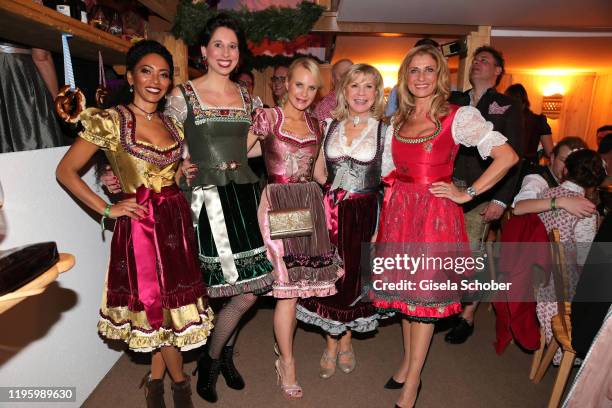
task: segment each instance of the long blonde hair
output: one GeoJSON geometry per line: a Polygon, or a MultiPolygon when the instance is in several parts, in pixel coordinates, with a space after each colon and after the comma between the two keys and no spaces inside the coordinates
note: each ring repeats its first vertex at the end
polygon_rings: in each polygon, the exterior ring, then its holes
{"type": "Polygon", "coordinates": [[[438,120],[441,116],[445,116],[449,111],[449,105],[447,101],[450,94],[450,89],[449,70],[446,60],[438,48],[428,45],[423,45],[414,48],[408,53],[402,62],[398,75],[398,109],[393,117],[393,121],[397,126],[401,126],[408,118],[415,108],[415,99],[413,94],[408,90],[408,76],[409,66],[415,56],[420,55],[430,55],[436,62],[437,67],[436,69],[437,79],[429,113],[432,120],[438,120]]]}
{"type": "MultiPolygon", "coordinates": [[[[311,58],[307,57],[301,57],[293,61],[293,63],[289,66],[287,76],[287,82],[290,81],[295,71],[299,66],[309,71],[312,75],[314,80],[317,85],[318,91],[322,86],[322,78],[319,66],[315,60],[311,58]]],[[[285,92],[280,101],[280,106],[284,106],[288,99],[288,92],[285,92]]]]}
{"type": "Polygon", "coordinates": [[[342,78],[336,90],[336,99],[337,103],[336,107],[332,112],[332,117],[339,121],[341,121],[349,117],[349,108],[345,92],[350,83],[354,81],[358,75],[370,75],[373,77],[376,90],[376,95],[371,116],[377,120],[382,120],[384,116],[384,88],[383,79],[379,71],[374,67],[368,64],[353,64],[342,78]]]}

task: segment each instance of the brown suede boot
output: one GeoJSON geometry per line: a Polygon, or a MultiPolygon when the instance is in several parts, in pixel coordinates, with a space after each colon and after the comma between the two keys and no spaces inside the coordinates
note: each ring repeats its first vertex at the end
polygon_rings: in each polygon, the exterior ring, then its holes
{"type": "Polygon", "coordinates": [[[173,399],[175,408],[194,408],[194,406],[191,398],[192,392],[190,382],[190,377],[185,373],[185,380],[177,383],[173,382],[171,387],[172,391],[173,399]]]}
{"type": "Polygon", "coordinates": [[[143,380],[141,384],[141,389],[144,385],[145,389],[146,407],[149,408],[166,408],[164,398],[164,384],[163,379],[151,379],[148,373],[143,380]]]}

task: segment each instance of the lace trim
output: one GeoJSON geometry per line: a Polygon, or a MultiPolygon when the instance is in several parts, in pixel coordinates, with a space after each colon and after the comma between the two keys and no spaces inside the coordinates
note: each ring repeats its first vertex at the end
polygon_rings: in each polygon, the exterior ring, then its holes
{"type": "MultiPolygon", "coordinates": [[[[373,129],[377,129],[375,134],[376,140],[375,151],[371,159],[367,161],[359,160],[347,154],[342,154],[334,158],[329,157],[328,151],[330,150],[329,145],[334,141],[342,142],[340,135],[340,129],[339,122],[334,120],[330,123],[324,144],[324,153],[327,161],[334,163],[338,163],[344,161],[348,161],[356,163],[360,165],[369,165],[378,160],[379,160],[383,152],[383,139],[385,136],[382,131],[384,127],[382,122],[378,121],[376,126],[371,126],[366,133],[370,133],[373,129]],[[336,139],[332,139],[335,135],[336,139]]],[[[363,134],[358,141],[352,142],[361,144],[370,134],[363,134]]],[[[343,150],[341,148],[337,150],[343,150]]],[[[352,153],[353,149],[350,150],[352,153]]]]}
{"type": "Polygon", "coordinates": [[[489,156],[492,148],[498,146],[503,145],[508,139],[500,133],[493,130],[493,124],[485,120],[476,108],[469,106],[465,106],[458,109],[452,124],[452,133],[455,143],[461,144],[468,147],[477,147],[479,153],[484,160],[489,156]]]}
{"type": "Polygon", "coordinates": [[[188,113],[188,107],[185,99],[182,95],[180,96],[167,96],[167,102],[165,107],[164,114],[175,119],[178,123],[184,123],[187,117],[188,113]]]}
{"type": "Polygon", "coordinates": [[[349,322],[344,323],[322,317],[315,313],[298,304],[296,308],[296,319],[305,323],[319,327],[330,335],[339,335],[349,330],[362,333],[376,330],[378,326],[378,321],[382,316],[377,313],[368,317],[361,317],[349,322]]]}
{"type": "Polygon", "coordinates": [[[392,152],[393,128],[394,126],[393,123],[388,126],[384,136],[384,140],[382,153],[381,176],[385,176],[395,169],[395,165],[393,161],[392,152]]]}

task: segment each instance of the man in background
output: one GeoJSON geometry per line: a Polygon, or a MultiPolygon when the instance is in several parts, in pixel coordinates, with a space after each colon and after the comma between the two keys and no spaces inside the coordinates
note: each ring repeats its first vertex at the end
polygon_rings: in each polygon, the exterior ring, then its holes
{"type": "Polygon", "coordinates": [[[285,84],[287,78],[288,70],[288,66],[283,65],[279,65],[274,68],[273,74],[271,78],[271,86],[274,102],[276,106],[280,105],[283,97],[287,91],[285,84]]]}
{"type": "Polygon", "coordinates": [[[332,66],[332,88],[328,94],[320,100],[313,112],[320,122],[322,122],[331,117],[331,113],[336,107],[336,86],[340,83],[343,76],[350,68],[354,63],[348,59],[341,59],[332,66]]]}
{"type": "MultiPolygon", "coordinates": [[[[523,152],[521,144],[523,128],[522,112],[516,103],[506,95],[497,92],[495,88],[503,78],[505,64],[502,54],[490,46],[478,47],[474,53],[469,75],[472,88],[465,92],[454,92],[448,101],[462,106],[470,105],[476,107],[485,119],[493,124],[493,130],[498,131],[506,137],[509,143],[519,155],[523,152]]],[[[477,192],[473,200],[463,205],[467,235],[472,244],[484,239],[489,224],[500,219],[508,205],[511,204],[519,182],[518,166],[514,166],[505,177],[486,193],[481,195],[477,192]]],[[[481,176],[491,163],[491,159],[483,160],[476,149],[461,146],[455,163],[454,180],[459,186],[470,187],[481,176]]],[[[445,336],[445,341],[454,344],[464,343],[473,332],[475,311],[479,302],[475,301],[466,305],[456,324],[445,336]]]]}

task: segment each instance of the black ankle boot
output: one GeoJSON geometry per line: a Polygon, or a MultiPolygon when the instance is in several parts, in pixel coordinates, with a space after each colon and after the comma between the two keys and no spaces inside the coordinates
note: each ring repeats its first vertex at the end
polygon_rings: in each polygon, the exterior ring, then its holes
{"type": "Polygon", "coordinates": [[[245,385],[244,381],[241,375],[237,370],[233,362],[234,346],[227,346],[223,348],[221,356],[221,364],[220,369],[228,387],[236,390],[240,390],[244,389],[245,385]]]}
{"type": "Polygon", "coordinates": [[[194,370],[193,375],[197,370],[198,376],[196,389],[198,394],[205,400],[212,403],[216,402],[219,399],[216,391],[216,384],[220,369],[221,359],[213,359],[209,356],[207,350],[199,357],[196,369],[194,370]]]}

